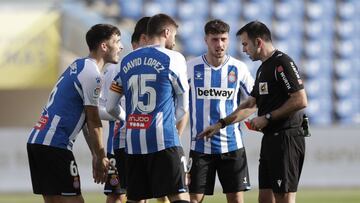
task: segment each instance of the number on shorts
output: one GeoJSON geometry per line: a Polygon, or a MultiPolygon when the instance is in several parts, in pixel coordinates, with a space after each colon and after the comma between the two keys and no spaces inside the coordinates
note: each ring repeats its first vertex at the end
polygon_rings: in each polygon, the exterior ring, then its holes
{"type": "Polygon", "coordinates": [[[76,164],[75,166],[75,162],[73,159],[70,164],[70,174],[73,176],[78,176],[78,170],[76,164]]]}

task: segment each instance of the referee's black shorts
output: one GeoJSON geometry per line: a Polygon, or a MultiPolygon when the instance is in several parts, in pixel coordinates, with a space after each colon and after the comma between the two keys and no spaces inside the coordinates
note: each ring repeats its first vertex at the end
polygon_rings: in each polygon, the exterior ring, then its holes
{"type": "Polygon", "coordinates": [[[298,185],[303,165],[305,153],[305,140],[303,136],[300,136],[299,129],[294,128],[275,133],[269,133],[264,135],[262,139],[259,169],[259,189],[272,189],[274,193],[281,193],[296,192],[298,185]]]}
{"type": "Polygon", "coordinates": [[[186,161],[182,147],[172,147],[150,154],[127,154],[127,178],[127,194],[128,200],[133,200],[138,201],[144,199],[157,198],[169,195],[187,192],[189,191],[185,183],[185,171],[186,161]]]}
{"type": "Polygon", "coordinates": [[[55,195],[72,196],[81,194],[80,185],[80,179],[77,166],[72,152],[69,150],[48,146],[37,144],[27,144],[27,149],[30,169],[33,191],[35,194],[50,195],[55,195]]]}

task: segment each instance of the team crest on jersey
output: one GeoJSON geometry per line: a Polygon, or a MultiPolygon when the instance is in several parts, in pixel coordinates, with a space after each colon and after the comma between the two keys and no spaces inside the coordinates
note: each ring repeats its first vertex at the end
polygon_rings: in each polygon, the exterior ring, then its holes
{"type": "Polygon", "coordinates": [[[95,88],[94,91],[93,97],[95,98],[99,98],[101,90],[101,87],[99,86],[95,88]]]}
{"type": "Polygon", "coordinates": [[[80,187],[80,182],[79,177],[74,177],[73,186],[75,189],[81,188],[80,187]]]}
{"type": "Polygon", "coordinates": [[[268,90],[268,86],[267,82],[260,82],[259,85],[259,93],[260,95],[264,95],[269,93],[268,90]]]}
{"type": "Polygon", "coordinates": [[[228,74],[228,82],[233,83],[237,80],[237,77],[235,71],[230,71],[228,74]]]}
{"type": "Polygon", "coordinates": [[[195,71],[195,75],[194,73],[195,77],[194,76],[195,80],[203,80],[203,73],[200,71],[195,71]]]}

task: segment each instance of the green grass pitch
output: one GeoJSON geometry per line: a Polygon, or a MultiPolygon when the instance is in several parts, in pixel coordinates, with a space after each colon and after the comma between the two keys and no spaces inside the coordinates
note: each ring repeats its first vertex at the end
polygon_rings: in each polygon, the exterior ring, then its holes
{"type": "MultiPolygon", "coordinates": [[[[300,189],[297,194],[297,203],[360,203],[360,188],[348,188],[332,189],[306,188],[304,189],[300,189]]],[[[34,195],[30,193],[0,193],[0,203],[39,203],[43,202],[42,197],[38,195],[34,195]]],[[[98,203],[105,202],[105,196],[100,192],[90,192],[84,191],[83,194],[86,203],[98,203]]],[[[214,196],[206,196],[204,202],[207,203],[215,203],[226,202],[226,198],[221,192],[217,192],[214,196]]],[[[257,198],[258,190],[254,189],[250,191],[245,193],[245,203],[257,203],[257,198]]],[[[156,200],[151,200],[150,203],[156,203],[156,200]]]]}

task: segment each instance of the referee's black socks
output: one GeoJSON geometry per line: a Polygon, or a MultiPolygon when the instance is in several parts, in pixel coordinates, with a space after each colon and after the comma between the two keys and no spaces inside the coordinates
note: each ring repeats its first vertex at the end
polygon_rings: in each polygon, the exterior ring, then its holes
{"type": "Polygon", "coordinates": [[[190,201],[182,200],[178,200],[171,202],[172,203],[190,203],[190,201]]]}

